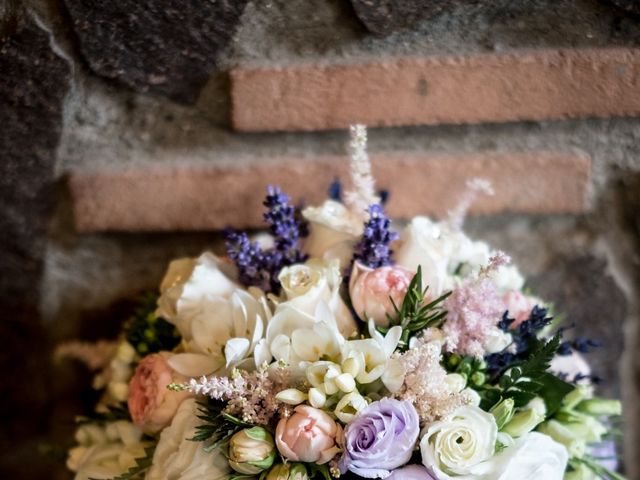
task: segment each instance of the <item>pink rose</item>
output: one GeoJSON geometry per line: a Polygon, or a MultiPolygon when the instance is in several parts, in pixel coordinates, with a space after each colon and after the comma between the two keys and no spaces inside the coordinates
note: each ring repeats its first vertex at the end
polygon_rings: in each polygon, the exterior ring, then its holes
{"type": "Polygon", "coordinates": [[[139,364],[129,385],[128,407],[134,423],[146,433],[151,434],[157,433],[170,423],[182,401],[191,396],[191,392],[175,392],[166,388],[171,383],[185,382],[187,378],[175,373],[170,367],[167,360],[173,355],[168,352],[161,352],[144,357],[139,364]]]}
{"type": "Polygon", "coordinates": [[[364,320],[373,319],[377,326],[388,326],[389,320],[387,315],[394,316],[395,312],[391,299],[395,302],[396,306],[400,307],[405,296],[409,285],[415,273],[403,267],[396,265],[382,267],[372,270],[359,266],[354,267],[350,289],[351,301],[356,313],[364,320]]]}
{"type": "Polygon", "coordinates": [[[533,308],[537,302],[534,303],[534,299],[525,295],[519,291],[515,290],[510,290],[503,295],[502,299],[505,305],[505,309],[508,310],[508,317],[516,320],[511,326],[511,328],[516,328],[523,322],[529,318],[533,308]]]}
{"type": "Polygon", "coordinates": [[[294,409],[294,414],[287,418],[282,418],[277,425],[275,439],[279,452],[286,458],[292,461],[296,461],[323,464],[332,459],[340,451],[336,444],[342,433],[341,427],[324,411],[305,405],[299,405],[294,409]]]}

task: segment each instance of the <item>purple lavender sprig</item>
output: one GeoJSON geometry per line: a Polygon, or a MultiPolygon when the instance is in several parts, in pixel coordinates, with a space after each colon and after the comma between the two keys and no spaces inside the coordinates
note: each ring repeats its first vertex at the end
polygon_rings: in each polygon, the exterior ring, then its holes
{"type": "Polygon", "coordinates": [[[371,268],[376,268],[392,264],[391,255],[390,243],[398,238],[398,233],[390,230],[390,220],[385,214],[381,205],[377,204],[373,204],[368,209],[369,219],[365,222],[363,236],[356,246],[353,260],[371,268]]]}
{"type": "Polygon", "coordinates": [[[269,210],[263,215],[274,238],[274,248],[267,251],[262,250],[258,244],[250,242],[246,233],[228,229],[224,232],[228,257],[234,261],[239,271],[239,281],[246,286],[256,286],[267,292],[277,293],[280,287],[277,277],[282,268],[292,264],[305,261],[307,257],[301,251],[299,247],[300,238],[307,234],[306,225],[296,218],[294,207],[290,205],[288,196],[282,193],[280,188],[269,186],[264,204],[269,210]]]}
{"type": "Polygon", "coordinates": [[[246,233],[242,232],[237,232],[231,229],[227,229],[224,233],[227,252],[228,256],[237,266],[239,273],[239,279],[242,284],[246,286],[256,286],[266,291],[271,291],[271,277],[270,258],[260,247],[256,242],[250,242],[246,233]]]}
{"type": "Polygon", "coordinates": [[[290,198],[277,187],[269,186],[267,190],[268,193],[263,205],[269,209],[264,215],[264,219],[269,225],[269,229],[275,240],[275,248],[273,252],[273,261],[276,267],[278,266],[282,267],[304,261],[307,257],[300,251],[299,244],[299,239],[307,234],[304,223],[295,218],[295,209],[289,202],[290,198]]]}

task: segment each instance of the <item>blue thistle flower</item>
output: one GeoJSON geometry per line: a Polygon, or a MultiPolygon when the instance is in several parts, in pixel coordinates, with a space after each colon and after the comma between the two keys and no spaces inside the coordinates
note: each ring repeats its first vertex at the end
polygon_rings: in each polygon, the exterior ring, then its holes
{"type": "Polygon", "coordinates": [[[368,208],[369,218],[365,224],[362,238],[356,246],[353,260],[371,268],[376,268],[392,264],[391,255],[390,243],[398,238],[398,233],[390,230],[390,220],[384,213],[382,206],[378,204],[374,204],[368,208]]]}

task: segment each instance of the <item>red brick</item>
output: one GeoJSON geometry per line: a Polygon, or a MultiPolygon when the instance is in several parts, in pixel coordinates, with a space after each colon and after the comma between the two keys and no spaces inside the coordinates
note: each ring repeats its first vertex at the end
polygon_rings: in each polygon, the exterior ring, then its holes
{"type": "Polygon", "coordinates": [[[231,72],[232,86],[232,118],[235,129],[244,131],[317,130],[344,128],[355,122],[376,126],[454,124],[591,117],[632,116],[640,114],[640,48],[611,48],[523,51],[501,54],[478,54],[466,56],[411,58],[388,58],[368,63],[303,65],[274,68],[240,68],[231,72]]]}
{"type": "MultiPolygon", "coordinates": [[[[70,179],[77,229],[83,232],[112,230],[123,231],[212,230],[227,227],[257,227],[262,225],[262,202],[267,184],[278,184],[297,201],[304,200],[307,204],[320,202],[325,196],[328,185],[338,175],[343,179],[347,177],[347,163],[343,157],[324,157],[306,160],[285,158],[239,166],[163,168],[117,171],[108,173],[72,173],[70,179]]],[[[495,196],[482,198],[473,206],[472,213],[488,214],[506,212],[543,213],[579,213],[586,209],[591,167],[589,156],[556,151],[530,153],[494,153],[450,155],[435,155],[422,153],[373,155],[372,160],[379,187],[391,189],[391,198],[388,209],[392,216],[404,217],[422,214],[441,216],[454,207],[464,188],[466,180],[477,177],[489,179],[497,192],[495,196]]]]}

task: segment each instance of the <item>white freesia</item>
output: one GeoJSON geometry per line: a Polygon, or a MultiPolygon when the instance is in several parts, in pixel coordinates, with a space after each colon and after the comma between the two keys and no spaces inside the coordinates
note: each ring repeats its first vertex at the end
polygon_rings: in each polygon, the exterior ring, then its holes
{"type": "Polygon", "coordinates": [[[497,426],[493,415],[482,410],[478,407],[465,405],[460,407],[451,415],[443,420],[432,423],[426,429],[420,443],[423,464],[434,472],[436,477],[442,480],[453,478],[463,478],[476,479],[476,468],[493,456],[498,433],[497,426]]]}
{"type": "Polygon", "coordinates": [[[324,261],[317,259],[311,259],[304,264],[298,264],[283,268],[278,277],[287,301],[280,304],[278,308],[286,306],[292,306],[310,315],[314,315],[320,301],[325,302],[333,313],[341,333],[346,337],[353,335],[357,330],[357,324],[341,297],[339,292],[342,279],[342,274],[340,270],[340,264],[339,260],[324,261]]]}
{"type": "Polygon", "coordinates": [[[350,373],[358,383],[364,385],[372,383],[380,379],[387,389],[392,392],[399,390],[403,382],[405,372],[398,360],[391,358],[398,344],[402,331],[401,326],[395,326],[390,329],[385,336],[376,330],[374,322],[369,321],[369,330],[371,338],[349,341],[344,344],[342,352],[343,366],[349,366],[350,373]]]}
{"type": "Polygon", "coordinates": [[[188,324],[195,313],[199,312],[202,301],[212,296],[218,296],[228,298],[238,287],[233,278],[232,267],[224,263],[217,257],[208,251],[196,258],[183,258],[172,261],[161,283],[160,290],[161,294],[158,300],[157,314],[174,324],[180,329],[189,330],[188,324]]]}
{"type": "Polygon", "coordinates": [[[565,447],[546,435],[536,432],[532,432],[514,441],[515,443],[478,468],[478,479],[487,480],[563,480],[568,460],[568,453],[565,447]]]}
{"type": "Polygon", "coordinates": [[[197,416],[197,404],[195,399],[188,399],[183,402],[178,410],[169,427],[165,428],[162,432],[154,454],[153,463],[146,477],[147,480],[199,480],[203,478],[210,480],[219,480],[226,479],[231,472],[228,462],[221,449],[216,449],[210,452],[206,451],[201,443],[190,440],[196,433],[196,428],[201,422],[197,416]]]}
{"type": "Polygon", "coordinates": [[[361,218],[355,215],[341,203],[333,200],[326,200],[320,207],[306,207],[301,214],[310,222],[309,234],[304,243],[304,250],[312,257],[327,259],[338,259],[342,268],[346,267],[353,252],[353,247],[363,232],[363,224],[361,218]]]}
{"type": "Polygon", "coordinates": [[[365,398],[357,392],[352,392],[343,396],[336,406],[334,413],[339,420],[345,423],[351,422],[361,410],[365,408],[368,404],[365,398]]]}
{"type": "Polygon", "coordinates": [[[74,480],[105,479],[113,478],[125,472],[135,464],[135,459],[145,457],[145,448],[150,445],[142,441],[142,431],[130,422],[124,421],[117,421],[108,424],[104,427],[93,424],[87,424],[79,427],[75,434],[78,445],[70,450],[67,462],[68,468],[76,473],[74,480]]]}
{"type": "Polygon", "coordinates": [[[335,318],[326,303],[320,301],[313,316],[306,313],[290,305],[286,305],[279,309],[269,322],[266,333],[266,344],[272,356],[278,361],[282,361],[289,365],[294,376],[304,375],[307,366],[322,359],[330,359],[339,360],[341,347],[345,340],[339,332],[335,318]]]}
{"type": "Polygon", "coordinates": [[[270,355],[263,339],[265,319],[269,319],[270,313],[261,291],[253,288],[248,292],[236,288],[229,297],[217,296],[208,296],[200,299],[199,310],[191,317],[189,322],[182,322],[177,325],[183,339],[183,345],[185,352],[174,355],[170,361],[171,367],[179,373],[189,377],[198,377],[223,370],[227,371],[234,367],[254,368],[269,360],[270,355]]]}

